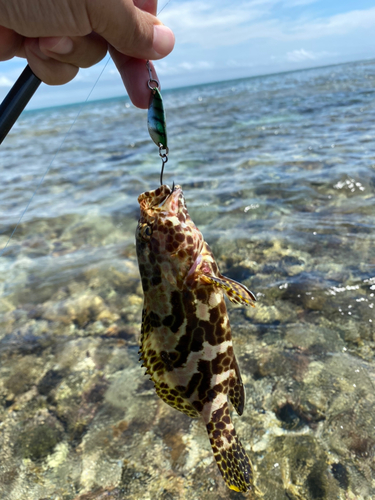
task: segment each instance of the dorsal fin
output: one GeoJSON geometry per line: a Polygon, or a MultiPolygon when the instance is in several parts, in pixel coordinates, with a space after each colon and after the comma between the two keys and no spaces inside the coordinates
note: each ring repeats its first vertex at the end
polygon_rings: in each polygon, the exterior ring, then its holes
{"type": "Polygon", "coordinates": [[[206,282],[219,287],[223,289],[231,302],[238,304],[255,307],[254,302],[256,301],[256,297],[254,295],[247,287],[236,281],[221,275],[218,277],[206,274],[202,274],[201,279],[206,282]]]}

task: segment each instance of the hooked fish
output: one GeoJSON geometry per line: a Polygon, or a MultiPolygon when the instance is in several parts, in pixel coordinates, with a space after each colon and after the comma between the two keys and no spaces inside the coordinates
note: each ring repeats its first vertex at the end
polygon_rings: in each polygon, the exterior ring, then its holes
{"type": "Polygon", "coordinates": [[[169,405],[193,418],[201,417],[205,424],[218,467],[228,487],[232,490],[246,492],[253,485],[253,469],[245,450],[238,438],[231,419],[228,398],[240,416],[243,412],[245,403],[245,390],[233,349],[231,331],[223,292],[235,303],[253,305],[257,298],[243,285],[221,275],[210,248],[188,214],[182,189],[177,185],[173,189],[163,184],[158,189],[141,194],[138,199],[141,213],[136,232],[136,244],[138,261],[144,295],[140,357],[155,386],[158,396],[169,405]]]}

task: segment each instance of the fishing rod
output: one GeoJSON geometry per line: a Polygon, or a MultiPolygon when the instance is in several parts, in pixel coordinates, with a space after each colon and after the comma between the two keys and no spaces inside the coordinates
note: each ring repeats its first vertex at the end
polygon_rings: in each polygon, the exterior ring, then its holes
{"type": "Polygon", "coordinates": [[[34,74],[29,65],[27,65],[3,101],[0,106],[0,144],[1,144],[26,106],[40,85],[42,81],[34,74]]]}

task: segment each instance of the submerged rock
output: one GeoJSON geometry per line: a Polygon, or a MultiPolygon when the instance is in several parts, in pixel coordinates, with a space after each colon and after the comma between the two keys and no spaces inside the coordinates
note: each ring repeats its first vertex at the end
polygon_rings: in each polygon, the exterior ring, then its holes
{"type": "Polygon", "coordinates": [[[17,438],[15,445],[16,454],[21,458],[30,459],[35,462],[39,461],[52,454],[57,444],[61,442],[64,437],[64,430],[62,424],[55,418],[47,412],[42,411],[31,420],[26,422],[17,438]]]}

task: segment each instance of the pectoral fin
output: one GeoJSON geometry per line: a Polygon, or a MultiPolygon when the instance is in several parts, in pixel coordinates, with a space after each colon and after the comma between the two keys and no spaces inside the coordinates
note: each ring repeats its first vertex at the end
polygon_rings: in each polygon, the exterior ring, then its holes
{"type": "Polygon", "coordinates": [[[253,303],[256,299],[253,293],[245,286],[229,278],[225,277],[221,275],[218,277],[210,275],[203,274],[201,277],[202,280],[206,282],[219,287],[223,289],[231,302],[238,304],[255,307],[253,303]]]}

